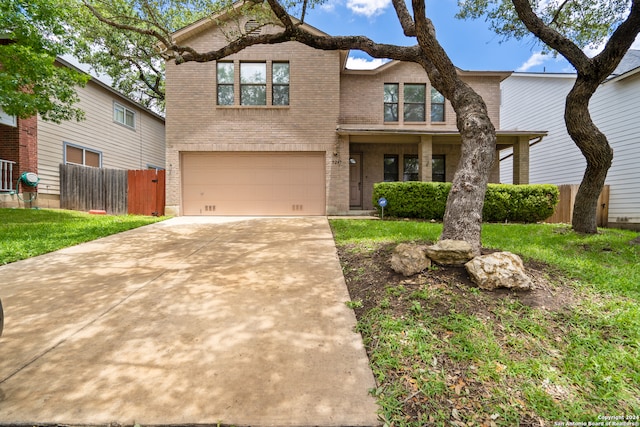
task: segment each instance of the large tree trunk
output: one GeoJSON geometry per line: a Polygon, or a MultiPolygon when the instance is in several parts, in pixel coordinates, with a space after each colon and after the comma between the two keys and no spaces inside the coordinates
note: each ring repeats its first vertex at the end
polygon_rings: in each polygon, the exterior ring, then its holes
{"type": "Polygon", "coordinates": [[[574,86],[566,98],[565,121],[569,135],[581,151],[587,162],[586,170],[575,199],[572,221],[572,227],[576,232],[593,234],[597,232],[597,209],[598,199],[604,185],[608,171],[611,166],[613,157],[613,151],[609,144],[605,135],[596,127],[591,118],[588,107],[590,98],[600,83],[579,75],[574,86]]]}
{"type": "Polygon", "coordinates": [[[470,89],[462,87],[458,89],[464,94],[451,100],[458,117],[457,124],[462,137],[461,156],[448,198],[444,217],[442,239],[464,240],[471,244],[475,253],[480,254],[481,242],[482,213],[485,195],[496,152],[496,138],[495,129],[488,116],[485,104],[481,97],[470,89]]]}

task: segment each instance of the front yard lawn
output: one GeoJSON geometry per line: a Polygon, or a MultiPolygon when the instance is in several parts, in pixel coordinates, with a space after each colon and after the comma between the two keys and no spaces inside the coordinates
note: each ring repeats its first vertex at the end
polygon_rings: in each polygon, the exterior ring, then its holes
{"type": "Polygon", "coordinates": [[[463,268],[436,267],[410,279],[394,273],[389,266],[390,253],[399,241],[436,241],[441,231],[441,224],[411,221],[332,220],[331,223],[356,316],[370,359],[377,385],[373,392],[381,405],[381,416],[389,426],[539,426],[602,424],[640,426],[640,261],[640,245],[632,244],[638,233],[609,229],[592,236],[577,235],[566,225],[487,224],[483,228],[483,243],[486,248],[510,251],[521,255],[537,289],[522,293],[482,291],[472,285],[463,268]]]}
{"type": "Polygon", "coordinates": [[[39,255],[99,238],[163,220],[164,218],[128,215],[124,216],[100,215],[92,215],[82,212],[63,210],[37,209],[8,209],[2,208],[0,212],[0,266],[9,263],[39,255]]]}

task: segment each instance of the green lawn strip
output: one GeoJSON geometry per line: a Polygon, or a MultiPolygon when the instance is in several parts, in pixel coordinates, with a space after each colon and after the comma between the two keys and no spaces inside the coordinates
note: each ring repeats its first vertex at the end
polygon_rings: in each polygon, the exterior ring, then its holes
{"type": "MultiPolygon", "coordinates": [[[[628,244],[638,233],[616,230],[602,230],[596,236],[583,236],[572,232],[567,226],[549,225],[488,224],[483,227],[483,246],[519,253],[525,259],[541,261],[571,277],[578,303],[557,312],[523,306],[519,302],[507,299],[483,315],[468,308],[482,305],[483,292],[468,291],[464,297],[447,289],[390,287],[381,303],[361,316],[358,324],[368,350],[378,386],[375,392],[381,406],[381,415],[390,425],[407,426],[430,425],[485,425],[508,426],[544,421],[550,425],[555,421],[592,422],[600,415],[640,415],[640,331],[639,248],[628,244]],[[398,311],[398,303],[406,308],[398,311]]],[[[374,247],[376,243],[427,240],[436,241],[442,225],[423,222],[336,220],[331,222],[338,245],[357,244],[364,252],[374,247]]]]}
{"type": "Polygon", "coordinates": [[[92,215],[82,212],[63,210],[37,209],[0,209],[0,265],[14,262],[85,242],[160,221],[167,218],[130,215],[117,216],[109,215],[92,215]]]}

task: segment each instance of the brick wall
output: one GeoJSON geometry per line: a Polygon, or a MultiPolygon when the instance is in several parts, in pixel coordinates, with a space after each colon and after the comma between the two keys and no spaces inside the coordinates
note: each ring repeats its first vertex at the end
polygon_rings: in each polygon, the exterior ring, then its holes
{"type": "MultiPolygon", "coordinates": [[[[336,133],[339,111],[340,53],[315,50],[294,41],[281,44],[254,46],[224,60],[235,62],[236,70],[235,94],[239,100],[239,65],[241,61],[267,61],[267,70],[271,61],[287,61],[290,65],[290,106],[218,106],[216,96],[216,62],[179,64],[167,63],[166,81],[167,213],[179,213],[181,202],[180,194],[181,188],[180,155],[185,152],[238,151],[269,151],[324,152],[326,161],[326,196],[328,213],[348,211],[348,145],[341,141],[336,133]]],[[[183,43],[209,50],[223,46],[227,42],[214,27],[183,43]]]]}
{"type": "MultiPolygon", "coordinates": [[[[17,127],[0,125],[0,159],[16,162],[13,168],[13,178],[14,185],[19,176],[24,172],[38,172],[37,149],[37,115],[27,119],[17,119],[17,127]]],[[[35,188],[23,186],[21,189],[27,192],[35,191],[35,188]]]]}

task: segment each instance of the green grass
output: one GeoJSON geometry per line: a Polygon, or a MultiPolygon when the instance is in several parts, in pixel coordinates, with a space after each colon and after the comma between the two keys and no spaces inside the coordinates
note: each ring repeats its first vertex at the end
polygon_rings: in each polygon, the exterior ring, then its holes
{"type": "Polygon", "coordinates": [[[163,220],[164,218],[128,215],[124,216],[100,215],[92,215],[82,212],[60,210],[38,209],[0,209],[0,265],[6,264],[50,252],[67,247],[163,220]]]}
{"type": "MultiPolygon", "coordinates": [[[[526,260],[541,261],[549,265],[549,280],[557,287],[571,287],[575,302],[558,310],[529,307],[511,298],[495,299],[484,292],[452,285],[388,286],[376,306],[359,312],[358,327],[364,339],[378,386],[374,392],[381,407],[381,415],[387,424],[397,426],[493,425],[498,426],[553,425],[557,422],[597,422],[599,416],[639,416],[640,410],[640,246],[628,244],[638,233],[604,228],[595,236],[578,235],[563,225],[485,224],[483,228],[483,246],[518,253],[526,260]]],[[[437,240],[442,225],[425,222],[333,220],[331,224],[337,244],[366,253],[384,242],[437,240]]],[[[640,420],[631,418],[633,425],[640,425],[640,420]]]]}

